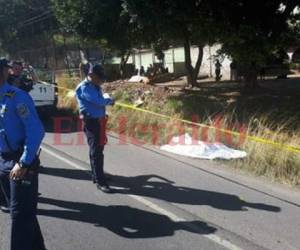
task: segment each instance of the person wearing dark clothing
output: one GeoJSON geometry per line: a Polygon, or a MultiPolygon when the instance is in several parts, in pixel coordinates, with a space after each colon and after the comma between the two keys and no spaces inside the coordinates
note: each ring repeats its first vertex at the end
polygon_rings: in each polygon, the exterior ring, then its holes
{"type": "Polygon", "coordinates": [[[230,80],[233,81],[237,81],[238,78],[237,73],[237,64],[235,60],[233,60],[230,65],[230,80]]]}
{"type": "Polygon", "coordinates": [[[1,108],[0,115],[0,184],[11,214],[11,250],[46,250],[43,238],[37,218],[38,180],[38,170],[39,162],[38,153],[44,134],[44,129],[35,109],[34,102],[28,93],[7,83],[9,65],[6,59],[0,59],[0,104],[1,108]]]}
{"type": "Polygon", "coordinates": [[[0,210],[5,213],[9,213],[10,212],[8,202],[7,204],[6,198],[3,191],[1,186],[2,186],[0,182],[0,210]]]}
{"type": "Polygon", "coordinates": [[[96,65],[92,67],[87,79],[80,83],[76,89],[76,97],[78,104],[80,113],[83,117],[84,127],[84,132],[86,136],[89,147],[89,155],[93,182],[96,183],[98,189],[106,193],[110,193],[111,191],[106,181],[104,173],[104,155],[103,153],[104,147],[107,141],[105,131],[107,117],[106,114],[106,106],[110,105],[114,105],[114,101],[112,98],[103,96],[101,86],[105,77],[104,71],[101,65],[96,65]]]}
{"type": "Polygon", "coordinates": [[[90,73],[93,66],[92,63],[91,63],[87,61],[80,63],[79,67],[81,80],[84,80],[88,75],[90,73]]]}
{"type": "Polygon", "coordinates": [[[24,70],[23,63],[19,61],[14,61],[12,65],[12,72],[7,79],[8,83],[25,91],[26,92],[30,92],[33,88],[33,80],[29,74],[30,74],[28,71],[28,74],[25,74],[24,70]]]}
{"type": "Polygon", "coordinates": [[[140,71],[140,76],[145,76],[145,72],[146,74],[144,67],[145,66],[141,66],[140,71]]]}
{"type": "Polygon", "coordinates": [[[222,77],[221,73],[221,69],[222,65],[218,59],[217,58],[215,65],[215,70],[216,80],[217,82],[220,81],[222,77]]]}

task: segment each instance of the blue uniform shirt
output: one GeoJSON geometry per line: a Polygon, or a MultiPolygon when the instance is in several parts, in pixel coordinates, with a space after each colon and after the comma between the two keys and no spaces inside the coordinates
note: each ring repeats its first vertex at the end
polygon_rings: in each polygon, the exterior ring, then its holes
{"type": "Polygon", "coordinates": [[[41,143],[45,133],[43,126],[37,114],[32,98],[25,92],[5,82],[0,88],[0,152],[7,152],[16,151],[22,148],[23,153],[20,159],[24,164],[29,165],[33,162],[41,143]]]}
{"type": "Polygon", "coordinates": [[[79,84],[76,89],[76,97],[78,104],[80,112],[80,113],[87,114],[91,117],[94,118],[101,118],[105,117],[106,113],[105,105],[106,106],[112,104],[113,100],[110,98],[104,98],[100,87],[87,80],[85,80],[79,84]]]}

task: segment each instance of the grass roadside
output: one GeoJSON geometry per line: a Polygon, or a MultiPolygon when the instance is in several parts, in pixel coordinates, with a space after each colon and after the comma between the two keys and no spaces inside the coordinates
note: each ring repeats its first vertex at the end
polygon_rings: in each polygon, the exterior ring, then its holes
{"type": "MultiPolygon", "coordinates": [[[[300,119],[297,115],[299,101],[292,107],[283,101],[276,106],[273,101],[267,99],[271,94],[275,96],[275,92],[259,91],[265,93],[245,93],[237,88],[227,87],[223,88],[206,88],[183,90],[170,87],[156,87],[140,84],[130,84],[119,82],[104,85],[104,90],[110,93],[121,103],[133,104],[138,100],[142,108],[170,116],[190,120],[194,120],[206,124],[236,131],[243,131],[255,136],[290,145],[300,147],[300,128],[298,127],[300,119]]],[[[196,132],[201,138],[212,142],[220,141],[229,146],[244,150],[249,154],[245,159],[225,162],[231,166],[259,175],[266,176],[272,180],[296,186],[300,184],[300,155],[268,145],[249,140],[236,136],[229,136],[214,129],[195,128],[170,120],[116,106],[109,109],[110,117],[109,128],[118,133],[122,133],[129,138],[135,138],[134,143],[143,143],[159,145],[166,144],[172,136],[187,132],[191,134],[196,132]]],[[[72,94],[64,90],[60,90],[59,108],[66,108],[76,111],[76,104],[72,94]]],[[[66,76],[58,80],[60,86],[72,89],[77,85],[79,79],[66,76]]],[[[289,96],[288,103],[298,98],[289,96]]]]}

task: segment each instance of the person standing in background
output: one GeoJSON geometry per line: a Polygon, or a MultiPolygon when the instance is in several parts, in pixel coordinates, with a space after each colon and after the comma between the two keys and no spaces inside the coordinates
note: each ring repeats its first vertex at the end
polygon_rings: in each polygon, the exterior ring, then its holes
{"type": "Polygon", "coordinates": [[[238,78],[237,73],[237,62],[234,60],[233,60],[230,65],[230,80],[233,81],[237,81],[238,78]]]}
{"type": "Polygon", "coordinates": [[[222,65],[218,59],[217,58],[215,65],[215,76],[216,76],[215,78],[218,83],[220,81],[222,77],[221,73],[221,69],[222,65]]]}
{"type": "Polygon", "coordinates": [[[87,77],[89,73],[90,73],[93,66],[92,63],[91,63],[86,60],[84,61],[81,63],[80,63],[79,67],[80,75],[80,79],[83,80],[87,77]]]}

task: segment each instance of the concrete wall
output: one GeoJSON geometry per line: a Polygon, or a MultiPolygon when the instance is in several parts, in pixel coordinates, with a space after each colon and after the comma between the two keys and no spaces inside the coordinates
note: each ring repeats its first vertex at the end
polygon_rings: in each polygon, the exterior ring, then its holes
{"type": "MultiPolygon", "coordinates": [[[[165,55],[165,67],[167,67],[171,73],[182,74],[186,73],[184,62],[185,62],[184,47],[180,47],[178,48],[172,48],[168,50],[164,51],[165,55]]],[[[204,52],[203,59],[199,74],[200,76],[205,75],[212,77],[216,76],[215,75],[215,67],[214,65],[217,58],[217,52],[220,48],[220,45],[216,45],[211,47],[207,46],[204,48],[204,52]]],[[[154,65],[154,64],[159,62],[153,51],[149,50],[145,50],[143,51],[137,51],[129,58],[128,64],[133,64],[138,69],[143,65],[146,71],[150,64],[154,65]]],[[[223,79],[230,79],[230,64],[231,62],[229,58],[224,56],[225,57],[218,57],[222,65],[222,69],[221,74],[223,75],[223,79]]],[[[192,63],[195,65],[197,60],[198,52],[198,47],[192,47],[191,50],[192,63]]],[[[115,63],[119,63],[120,59],[114,58],[112,62],[115,63]]]]}

